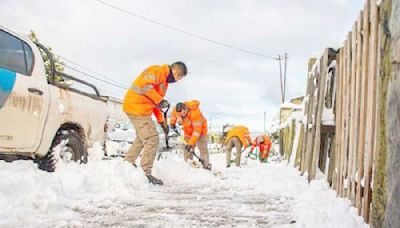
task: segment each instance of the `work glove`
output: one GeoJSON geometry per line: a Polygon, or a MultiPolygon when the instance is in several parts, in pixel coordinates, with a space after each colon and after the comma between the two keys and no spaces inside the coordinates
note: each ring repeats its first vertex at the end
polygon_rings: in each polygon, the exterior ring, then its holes
{"type": "Polygon", "coordinates": [[[169,131],[169,127],[167,123],[165,122],[167,121],[164,121],[160,123],[161,126],[165,134],[168,135],[169,131]]]}
{"type": "Polygon", "coordinates": [[[169,102],[167,100],[163,99],[158,105],[159,108],[162,109],[168,108],[169,104],[169,102]]]}
{"type": "Polygon", "coordinates": [[[192,152],[194,147],[192,145],[186,144],[185,147],[185,151],[192,153],[190,152],[192,152]]]}

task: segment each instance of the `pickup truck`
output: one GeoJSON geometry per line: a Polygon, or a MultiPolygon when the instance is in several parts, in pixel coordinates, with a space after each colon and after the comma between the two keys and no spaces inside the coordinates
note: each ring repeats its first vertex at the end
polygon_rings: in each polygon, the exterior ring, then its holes
{"type": "Polygon", "coordinates": [[[73,161],[84,163],[88,162],[88,154],[87,149],[97,142],[103,145],[105,137],[104,128],[107,117],[107,106],[95,86],[87,82],[69,75],[56,71],[52,55],[46,47],[38,43],[34,43],[27,38],[5,28],[0,25],[0,158],[4,160],[12,160],[24,158],[32,159],[37,163],[39,168],[51,172],[56,169],[56,164],[60,159],[66,162],[73,161]],[[94,92],[85,92],[62,83],[55,79],[56,76],[85,86],[94,92]],[[51,63],[46,73],[45,65],[41,52],[45,54],[51,63]]]}

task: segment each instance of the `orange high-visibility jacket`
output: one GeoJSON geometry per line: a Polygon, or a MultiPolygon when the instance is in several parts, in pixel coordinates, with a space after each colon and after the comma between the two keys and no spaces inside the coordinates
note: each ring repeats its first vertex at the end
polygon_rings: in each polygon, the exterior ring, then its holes
{"type": "Polygon", "coordinates": [[[266,153],[267,152],[269,152],[271,148],[272,144],[272,143],[269,137],[265,135],[260,135],[262,136],[257,136],[254,140],[251,149],[252,152],[254,148],[258,146],[260,147],[260,149],[260,152],[265,152],[263,151],[261,151],[261,150],[265,150],[266,153]],[[259,146],[262,144],[260,144],[261,138],[265,139],[264,140],[264,146],[262,147],[259,146]]]}
{"type": "Polygon", "coordinates": [[[135,80],[131,86],[126,93],[123,104],[123,111],[130,115],[137,116],[151,116],[152,113],[154,113],[159,123],[163,122],[164,118],[161,111],[157,106],[165,96],[168,86],[167,78],[171,70],[170,69],[169,65],[165,64],[166,65],[154,65],[149,67],[142,72],[135,80]]]}
{"type": "Polygon", "coordinates": [[[225,143],[225,144],[233,137],[238,137],[242,144],[245,148],[249,145],[250,145],[252,140],[251,139],[248,128],[244,126],[234,126],[233,128],[228,131],[227,137],[225,143]]]}
{"type": "MultiPolygon", "coordinates": [[[[196,144],[198,140],[201,136],[206,136],[208,132],[207,127],[207,120],[202,114],[199,108],[200,102],[196,100],[191,101],[184,102],[184,103],[189,109],[187,116],[183,119],[182,117],[184,134],[185,138],[188,138],[187,144],[192,146],[196,145],[196,144]]],[[[170,125],[171,124],[175,124],[177,119],[178,118],[175,118],[175,119],[171,117],[170,125]]],[[[175,114],[176,116],[178,115],[174,108],[175,114]]]]}

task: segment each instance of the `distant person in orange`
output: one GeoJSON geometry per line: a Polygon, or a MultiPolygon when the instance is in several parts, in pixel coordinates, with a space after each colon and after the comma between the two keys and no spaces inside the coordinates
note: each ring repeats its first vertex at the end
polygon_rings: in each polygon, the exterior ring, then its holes
{"type": "Polygon", "coordinates": [[[199,148],[200,154],[200,158],[203,162],[202,164],[204,169],[211,170],[211,165],[209,162],[209,154],[207,145],[208,141],[207,134],[208,133],[207,126],[207,121],[199,109],[200,103],[198,100],[186,101],[188,102],[179,103],[175,106],[170,119],[170,124],[171,128],[175,128],[178,121],[182,122],[184,134],[184,139],[186,143],[185,148],[184,156],[184,160],[187,161],[190,159],[193,160],[193,155],[196,144],[199,148]]]}
{"type": "Polygon", "coordinates": [[[235,126],[229,130],[227,134],[227,137],[224,144],[225,145],[227,168],[231,167],[230,166],[231,160],[231,153],[233,148],[235,147],[236,149],[236,166],[240,168],[240,164],[242,149],[242,147],[247,148],[250,144],[251,146],[251,139],[248,128],[244,126],[235,126]]]}
{"type": "Polygon", "coordinates": [[[269,153],[272,145],[272,143],[269,137],[265,135],[260,135],[262,136],[258,136],[255,138],[251,147],[250,154],[257,146],[259,149],[259,156],[260,162],[268,162],[269,153]]]}
{"type": "Polygon", "coordinates": [[[187,73],[187,66],[182,62],[176,62],[171,65],[154,65],[147,68],[138,76],[127,91],[123,103],[123,110],[128,116],[136,131],[136,137],[131,147],[125,156],[125,160],[131,163],[135,166],[135,162],[143,149],[143,153],[140,164],[146,175],[150,183],[157,185],[163,185],[162,181],[154,177],[151,173],[154,161],[159,145],[159,136],[151,116],[154,114],[158,122],[162,127],[165,133],[168,134],[168,125],[162,114],[160,109],[169,105],[164,99],[169,83],[173,83],[182,79],[187,73]]]}

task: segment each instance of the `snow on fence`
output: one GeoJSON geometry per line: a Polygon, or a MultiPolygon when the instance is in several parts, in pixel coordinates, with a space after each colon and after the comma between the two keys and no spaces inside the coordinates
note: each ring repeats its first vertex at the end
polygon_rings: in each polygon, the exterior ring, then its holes
{"type": "Polygon", "coordinates": [[[309,70],[306,96],[305,103],[305,120],[303,128],[302,126],[304,137],[300,156],[300,165],[299,169],[303,175],[307,171],[309,180],[314,179],[316,174],[317,165],[321,171],[326,171],[326,162],[331,153],[334,135],[334,124],[333,113],[329,114],[335,109],[335,101],[334,103],[335,94],[334,90],[335,86],[335,63],[336,51],[332,49],[326,49],[323,56],[319,59],[311,59],[309,63],[309,70]]]}
{"type": "MultiPolygon", "coordinates": [[[[297,97],[286,103],[281,105],[279,129],[269,129],[270,133],[277,131],[279,131],[279,135],[281,135],[279,142],[279,147],[280,153],[284,159],[290,160],[293,154],[297,154],[297,151],[299,139],[298,140],[300,130],[299,125],[303,120],[304,106],[303,101],[305,97],[297,97]]],[[[298,162],[298,159],[292,158],[293,162],[298,162]]]]}
{"type": "Polygon", "coordinates": [[[367,1],[364,7],[347,38],[337,57],[338,66],[337,69],[337,89],[338,93],[337,102],[336,128],[337,136],[335,142],[335,171],[332,178],[333,179],[332,186],[338,193],[342,197],[347,197],[358,209],[358,213],[363,215],[366,222],[369,222],[372,190],[371,186],[373,163],[373,157],[375,149],[376,135],[375,136],[377,107],[376,102],[377,93],[378,63],[378,48],[379,26],[378,7],[375,1],[367,1]]]}
{"type": "Polygon", "coordinates": [[[387,90],[393,87],[392,104],[399,106],[400,82],[390,88],[389,80],[400,80],[400,20],[398,16],[400,12],[400,0],[388,0],[381,2],[374,0],[367,0],[364,6],[341,48],[337,50],[331,49],[326,49],[320,59],[311,59],[309,63],[309,71],[306,95],[304,99],[304,118],[281,129],[281,139],[287,148],[283,148],[283,155],[288,154],[285,158],[290,160],[290,152],[295,151],[295,160],[294,164],[303,174],[307,173],[309,182],[316,177],[317,168],[326,175],[327,180],[340,197],[348,198],[368,224],[372,218],[372,226],[381,227],[384,221],[393,218],[398,220],[398,214],[389,218],[385,217],[395,213],[389,211],[400,211],[400,205],[393,201],[391,210],[385,209],[388,194],[396,194],[399,183],[386,177],[387,173],[396,176],[400,172],[398,163],[387,161],[387,156],[399,157],[398,147],[390,145],[399,145],[399,128],[400,108],[387,108],[390,101],[387,94],[387,90]],[[392,127],[385,122],[390,121],[396,126],[392,127]],[[397,184],[387,185],[388,180],[397,184]],[[392,57],[386,57],[390,51],[392,57]],[[387,168],[387,162],[393,166],[387,168]],[[393,148],[391,155],[388,149],[393,148]],[[391,130],[391,134],[385,133],[391,130]],[[392,114],[387,114],[392,110],[392,114]]]}

